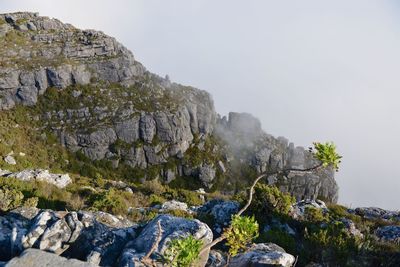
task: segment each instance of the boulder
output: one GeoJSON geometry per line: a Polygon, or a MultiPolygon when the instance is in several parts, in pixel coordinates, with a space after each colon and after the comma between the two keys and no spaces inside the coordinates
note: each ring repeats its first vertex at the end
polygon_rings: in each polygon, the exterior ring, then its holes
{"type": "Polygon", "coordinates": [[[161,211],[177,210],[181,210],[187,212],[189,212],[188,207],[189,206],[185,203],[174,200],[169,201],[165,202],[164,202],[161,207],[161,211]]]}
{"type": "Polygon", "coordinates": [[[291,214],[294,219],[301,219],[305,217],[305,212],[307,208],[313,208],[320,209],[324,212],[328,212],[328,210],[325,203],[323,201],[319,200],[303,200],[298,202],[293,205],[291,214]]]}
{"type": "Polygon", "coordinates": [[[272,243],[261,243],[255,245],[248,251],[244,253],[239,254],[232,258],[228,266],[237,267],[268,266],[291,267],[295,261],[295,257],[285,252],[285,250],[278,246],[272,243]]]}
{"type": "MultiPolygon", "coordinates": [[[[149,222],[136,239],[128,243],[123,252],[120,258],[120,266],[130,266],[129,262],[137,261],[147,253],[149,252],[158,235],[158,221],[161,225],[162,231],[161,241],[152,256],[156,258],[156,254],[163,254],[168,247],[170,240],[187,237],[188,235],[192,235],[197,239],[202,240],[204,245],[209,244],[213,238],[212,232],[208,226],[198,220],[192,220],[176,217],[169,215],[158,215],[156,218],[149,222]]],[[[206,264],[208,257],[208,253],[205,253],[198,261],[198,266],[203,266],[206,264]]]]}
{"type": "Polygon", "coordinates": [[[81,261],[74,259],[69,259],[59,256],[55,254],[43,251],[36,249],[27,249],[18,257],[12,259],[12,260],[5,264],[6,267],[16,267],[27,266],[25,267],[33,266],[31,267],[38,266],[47,266],[68,267],[92,267],[97,266],[90,263],[81,261]]]}
{"type": "Polygon", "coordinates": [[[0,260],[8,260],[26,249],[35,248],[52,252],[56,254],[71,258],[75,258],[104,266],[112,266],[118,259],[127,242],[135,238],[138,226],[125,219],[120,219],[110,214],[102,212],[56,212],[48,210],[40,210],[33,208],[20,208],[9,213],[5,216],[0,216],[0,260]]]}
{"type": "Polygon", "coordinates": [[[7,155],[4,159],[5,162],[10,165],[16,165],[17,163],[15,159],[12,155],[7,155]]]}
{"type": "Polygon", "coordinates": [[[202,206],[197,209],[197,213],[201,216],[205,217],[211,216],[213,220],[214,224],[212,228],[216,234],[221,234],[223,229],[224,228],[229,225],[232,215],[236,214],[239,210],[239,203],[235,201],[227,201],[216,199],[209,201],[202,206]]]}
{"type": "Polygon", "coordinates": [[[39,169],[28,169],[22,171],[11,173],[4,173],[0,176],[15,178],[22,181],[34,181],[32,180],[40,181],[52,184],[59,188],[64,188],[69,185],[72,181],[68,174],[55,174],[51,173],[47,170],[39,169]]]}
{"type": "Polygon", "coordinates": [[[389,242],[393,243],[400,244],[400,226],[396,225],[390,225],[388,226],[380,227],[375,231],[375,235],[382,241],[389,242]]]}
{"type": "Polygon", "coordinates": [[[375,207],[360,207],[353,210],[349,209],[349,212],[354,213],[366,219],[381,219],[387,221],[400,221],[400,212],[398,211],[390,211],[375,207]]]}

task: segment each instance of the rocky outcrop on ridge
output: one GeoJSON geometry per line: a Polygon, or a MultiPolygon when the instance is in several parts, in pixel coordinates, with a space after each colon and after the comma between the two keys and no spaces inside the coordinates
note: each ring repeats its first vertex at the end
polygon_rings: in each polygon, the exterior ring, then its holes
{"type": "MultiPolygon", "coordinates": [[[[302,147],[296,147],[285,138],[281,137],[276,138],[266,133],[262,130],[260,121],[256,118],[249,114],[231,112],[228,117],[219,118],[215,133],[228,143],[232,154],[241,162],[245,162],[256,169],[260,173],[265,172],[268,168],[273,170],[294,168],[301,169],[306,169],[319,165],[310,152],[302,147]]],[[[334,177],[334,170],[330,168],[324,168],[312,173],[306,172],[305,173],[297,172],[290,173],[285,176],[274,176],[268,177],[268,184],[277,186],[284,192],[289,192],[296,197],[297,200],[322,198],[335,203],[338,199],[338,187],[334,177]]]]}
{"type": "MultiPolygon", "coordinates": [[[[248,114],[230,113],[228,118],[218,118],[211,96],[205,91],[171,82],[168,77],[162,78],[149,72],[136,60],[131,52],[113,38],[95,30],[81,30],[52,18],[42,17],[35,13],[0,14],[0,110],[8,110],[18,105],[31,106],[33,111],[28,115],[38,126],[40,130],[56,133],[60,143],[74,153],[79,153],[93,161],[107,161],[115,168],[125,165],[135,170],[145,170],[144,174],[133,178],[140,180],[156,178],[168,183],[178,178],[195,177],[204,187],[211,188],[216,184],[222,184],[227,193],[234,193],[235,188],[231,188],[233,176],[244,180],[236,171],[242,166],[262,173],[267,168],[309,167],[316,163],[309,152],[300,147],[296,147],[283,138],[274,138],[263,131],[258,120],[248,114]]],[[[314,199],[318,197],[335,202],[338,196],[333,170],[325,168],[318,172],[303,174],[292,174],[280,177],[270,177],[267,183],[277,185],[284,191],[290,192],[298,199],[314,199]]],[[[247,182],[254,178],[246,176],[247,182]]]]}

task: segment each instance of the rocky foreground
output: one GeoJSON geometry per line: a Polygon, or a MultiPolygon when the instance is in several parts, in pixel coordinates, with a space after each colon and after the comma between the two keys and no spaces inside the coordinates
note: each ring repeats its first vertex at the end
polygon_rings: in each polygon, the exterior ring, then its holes
{"type": "Polygon", "coordinates": [[[69,24],[33,13],[0,14],[0,265],[12,266],[168,266],[175,258],[170,256],[172,242],[191,237],[203,247],[225,234],[235,214],[246,204],[249,186],[258,175],[267,171],[275,173],[266,177],[255,187],[253,201],[243,215],[257,226],[256,234],[233,254],[227,241],[222,242],[199,256],[191,264],[196,266],[400,266],[400,213],[376,208],[351,209],[335,204],[338,199],[338,188],[332,166],[322,166],[313,151],[296,146],[283,137],[276,138],[264,132],[258,119],[248,114],[231,112],[226,118],[217,114],[211,96],[205,91],[171,82],[169,77],[162,78],[146,70],[123,45],[113,38],[95,30],[80,30],[69,24]]]}
{"type": "MultiPolygon", "coordinates": [[[[49,210],[42,210],[35,208],[18,208],[0,217],[0,260],[10,261],[2,265],[9,266],[24,266],[28,263],[32,266],[83,266],[146,266],[140,260],[150,251],[158,236],[158,222],[160,222],[162,233],[160,241],[156,249],[152,252],[151,257],[158,259],[166,250],[170,240],[192,235],[197,239],[202,240],[204,245],[209,244],[220,231],[220,227],[224,227],[228,225],[232,214],[237,212],[240,203],[229,201],[214,200],[199,207],[192,207],[193,212],[210,215],[215,221],[211,227],[196,219],[187,219],[169,215],[167,211],[183,209],[189,211],[185,203],[173,201],[159,207],[159,214],[155,218],[144,224],[133,223],[121,217],[102,212],[56,212],[49,210]]],[[[245,253],[239,254],[229,260],[228,266],[293,266],[297,256],[289,254],[281,247],[272,243],[260,243],[252,245],[245,253]]],[[[390,212],[375,208],[359,208],[348,212],[356,214],[365,219],[379,219],[394,223],[400,223],[400,213],[390,212]]],[[[315,208],[325,213],[331,212],[322,201],[302,201],[294,205],[291,210],[291,216],[301,223],[307,220],[307,208],[315,208]]],[[[373,233],[374,239],[395,244],[400,242],[400,226],[388,225],[377,228],[373,233]]],[[[197,266],[225,266],[227,258],[225,252],[212,250],[199,258],[195,264],[197,266]]],[[[300,234],[297,228],[275,219],[262,230],[267,233],[273,228],[279,228],[285,233],[294,237],[300,234]]],[[[363,234],[350,219],[340,218],[347,235],[359,238],[364,238],[363,234]]],[[[369,266],[360,263],[356,266],[369,266]]]]}

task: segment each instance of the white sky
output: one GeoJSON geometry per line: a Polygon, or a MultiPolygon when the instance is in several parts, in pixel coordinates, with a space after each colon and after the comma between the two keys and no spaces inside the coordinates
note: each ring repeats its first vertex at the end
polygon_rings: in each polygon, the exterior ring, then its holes
{"type": "Polygon", "coordinates": [[[297,145],[307,146],[314,141],[334,141],[344,158],[341,169],[337,176],[340,188],[340,202],[352,206],[378,206],[395,210],[399,209],[400,174],[397,168],[400,164],[400,104],[400,52],[399,3],[394,0],[336,0],[332,1],[310,0],[295,1],[243,0],[112,0],[0,0],[0,12],[23,11],[33,11],[68,22],[80,28],[94,28],[115,37],[132,51],[137,59],[151,71],[163,76],[167,73],[174,81],[207,90],[212,94],[219,113],[226,114],[230,111],[241,111],[251,113],[260,119],[265,130],[274,135],[286,136],[297,145]]]}

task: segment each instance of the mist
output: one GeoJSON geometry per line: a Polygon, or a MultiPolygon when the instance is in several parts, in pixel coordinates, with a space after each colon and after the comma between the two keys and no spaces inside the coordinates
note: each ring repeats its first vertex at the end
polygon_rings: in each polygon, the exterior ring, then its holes
{"type": "Polygon", "coordinates": [[[315,0],[293,1],[251,1],[137,0],[104,1],[100,0],[58,0],[56,5],[51,0],[2,0],[0,4],[0,12],[30,11],[57,18],[80,28],[88,28],[100,30],[116,38],[132,51],[136,58],[151,71],[162,76],[168,74],[173,81],[207,90],[213,95],[217,111],[224,116],[230,111],[250,113],[259,118],[265,131],[276,136],[284,136],[297,145],[308,147],[313,141],[334,141],[343,159],[340,170],[336,177],[340,187],[339,202],[354,207],[371,205],[394,210],[400,209],[398,198],[400,180],[395,168],[400,165],[400,158],[397,154],[400,149],[400,123],[396,118],[399,113],[400,57],[399,6],[398,1],[337,0],[328,2],[315,0]]]}

